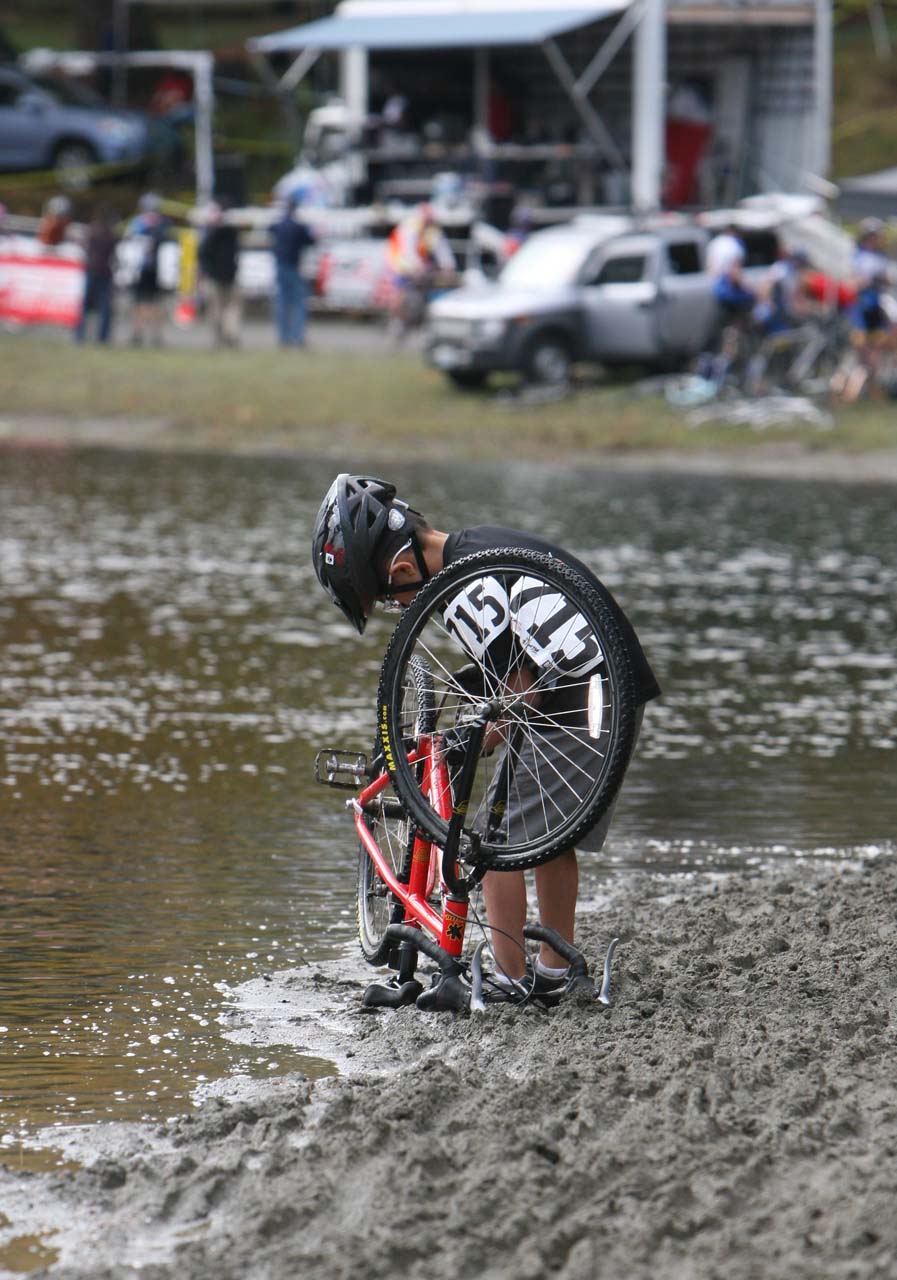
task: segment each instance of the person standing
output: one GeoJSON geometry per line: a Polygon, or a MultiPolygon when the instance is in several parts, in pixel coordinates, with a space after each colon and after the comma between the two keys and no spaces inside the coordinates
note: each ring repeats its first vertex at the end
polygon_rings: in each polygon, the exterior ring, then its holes
{"type": "Polygon", "coordinates": [[[54,248],[59,246],[66,238],[70,229],[72,209],[70,200],[65,196],[56,196],[49,199],[46,204],[39,225],[37,235],[38,242],[44,246],[54,248]]]}
{"type": "Polygon", "coordinates": [[[199,246],[198,259],[200,271],[207,294],[215,346],[238,346],[240,337],[240,298],[237,284],[239,237],[237,228],[226,221],[224,208],[213,202],[207,212],[207,226],[199,246]]]}
{"type": "Polygon", "coordinates": [[[110,341],[113,312],[114,275],[119,237],[115,228],[114,218],[108,209],[102,208],[95,212],[88,225],[85,243],[85,281],[81,315],[74,332],[75,340],[81,344],[85,339],[89,314],[97,313],[97,340],[104,344],[110,341]]]}
{"type": "Polygon", "coordinates": [[[743,323],[756,305],[756,294],[746,286],[742,275],[747,255],[745,246],[736,226],[730,223],[724,231],[713,238],[707,248],[707,272],[711,278],[714,295],[721,313],[723,324],[736,322],[743,323]]]}
{"type": "Polygon", "coordinates": [[[168,238],[169,222],[162,212],[159,197],[152,193],[146,193],[139,201],[138,212],[129,229],[129,236],[136,240],[138,248],[137,272],[133,288],[132,345],[140,345],[146,338],[161,347],[164,321],[164,309],[162,287],[159,275],[159,257],[161,246],[168,238]]]}
{"type": "Polygon", "coordinates": [[[779,334],[797,328],[806,316],[810,308],[810,299],[804,284],[804,278],[810,266],[808,255],[802,248],[787,249],[768,272],[761,288],[760,300],[754,316],[764,335],[779,334]]]}
{"type": "Polygon", "coordinates": [[[886,353],[893,350],[894,331],[890,317],[884,303],[884,296],[897,279],[897,271],[885,252],[884,223],[876,218],[867,218],[861,223],[851,263],[851,283],[857,296],[849,314],[852,346],[856,357],[856,364],[845,376],[836,375],[834,389],[836,394],[847,403],[851,403],[867,392],[882,398],[886,391],[879,383],[886,353]]]}
{"type": "Polygon", "coordinates": [[[290,197],[286,202],[281,215],[271,228],[271,237],[275,271],[275,318],[280,346],[305,346],[305,332],[307,320],[307,285],[302,273],[302,259],[307,248],[315,242],[315,236],[305,222],[296,219],[298,202],[290,197]]]}

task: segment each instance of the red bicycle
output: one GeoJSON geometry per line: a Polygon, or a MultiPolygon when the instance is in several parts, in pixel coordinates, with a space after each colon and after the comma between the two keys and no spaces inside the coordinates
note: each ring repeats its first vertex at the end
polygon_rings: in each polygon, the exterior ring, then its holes
{"type": "Polygon", "coordinates": [[[489,933],[475,906],[475,893],[486,872],[532,868],[576,844],[614,800],[628,764],[635,736],[635,710],[626,647],[615,614],[600,591],[576,569],[548,555],[515,549],[477,553],[448,566],[419,591],[394,630],[381,670],[378,699],[378,731],[373,756],[337,749],[319,751],[314,770],[319,781],[356,792],[350,803],[359,840],[357,919],[361,949],[369,964],[394,968],[396,977],[367,988],[365,1005],[396,1007],[414,1001],[421,1009],[482,1010],[489,1000],[550,1003],[575,990],[609,1003],[610,970],[616,939],[609,944],[597,993],[581,951],[542,924],[526,925],[525,938],[549,943],[571,965],[564,989],[547,997],[535,996],[530,985],[497,980],[488,965],[489,933]],[[432,983],[426,991],[415,975],[420,952],[437,965],[432,983]],[[471,924],[482,934],[471,951],[471,924]]]}

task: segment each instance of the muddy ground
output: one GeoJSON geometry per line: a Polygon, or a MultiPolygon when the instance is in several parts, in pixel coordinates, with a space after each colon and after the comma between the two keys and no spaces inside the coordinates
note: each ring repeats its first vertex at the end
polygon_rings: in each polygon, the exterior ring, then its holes
{"type": "Polygon", "coordinates": [[[227,1033],[261,1042],[310,1043],[342,1064],[342,1078],[311,1083],[295,1076],[259,1085],[234,1080],[191,1115],[159,1127],[114,1126],[90,1132],[79,1154],[89,1167],[40,1175],[0,1169],[1,1247],[11,1232],[41,1234],[50,1276],[199,1280],[424,1276],[583,1280],[754,1280],[894,1277],[897,1266],[897,1090],[894,1082],[897,1012],[897,860],[887,855],[846,867],[806,863],[782,876],[754,875],[679,888],[643,877],[582,919],[580,942],[593,957],[619,932],[614,1008],[574,1002],[549,1013],[493,1010],[481,1018],[359,1010],[361,970],[314,965],[247,988],[227,1033]]]}

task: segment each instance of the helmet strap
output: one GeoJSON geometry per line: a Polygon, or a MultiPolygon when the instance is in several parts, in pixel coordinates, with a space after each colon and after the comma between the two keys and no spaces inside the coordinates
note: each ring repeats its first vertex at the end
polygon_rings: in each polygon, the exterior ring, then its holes
{"type": "Polygon", "coordinates": [[[421,576],[421,581],[420,585],[424,585],[430,579],[431,575],[425,559],[421,545],[416,531],[412,533],[412,548],[421,576]]]}

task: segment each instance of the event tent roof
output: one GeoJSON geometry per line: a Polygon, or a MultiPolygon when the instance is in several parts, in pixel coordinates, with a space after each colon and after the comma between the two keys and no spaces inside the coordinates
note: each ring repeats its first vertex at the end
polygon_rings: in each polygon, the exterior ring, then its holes
{"type": "Polygon", "coordinates": [[[430,49],[511,46],[538,44],[569,31],[584,26],[627,8],[627,0],[610,0],[592,5],[565,6],[562,0],[559,5],[507,8],[490,5],[447,3],[427,12],[416,6],[403,14],[395,4],[384,4],[382,14],[372,12],[372,5],[340,6],[334,16],[250,40],[251,51],[264,54],[296,52],[303,49],[339,50],[359,46],[372,50],[430,49]],[[345,16],[340,11],[350,9],[345,16]]]}

